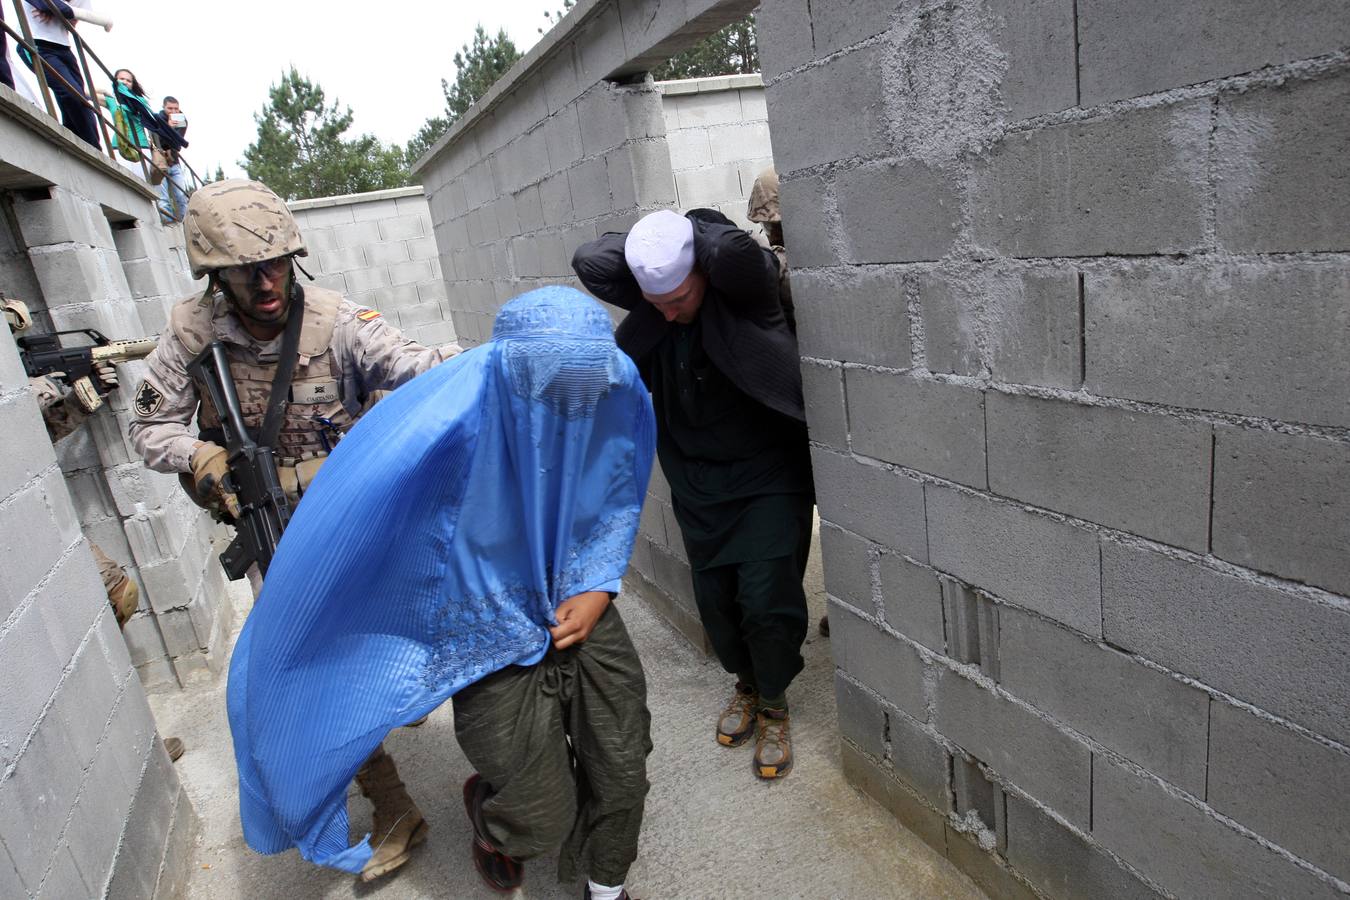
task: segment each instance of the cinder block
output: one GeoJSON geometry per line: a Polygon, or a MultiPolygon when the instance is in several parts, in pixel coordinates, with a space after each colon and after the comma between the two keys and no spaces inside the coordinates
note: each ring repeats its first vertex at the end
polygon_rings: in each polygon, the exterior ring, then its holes
{"type": "Polygon", "coordinates": [[[1335,887],[1214,818],[1211,813],[1170,792],[1151,779],[1132,773],[1099,756],[1093,763],[1093,837],[1166,890],[1181,897],[1210,897],[1242,895],[1256,897],[1336,897],[1335,887]]]}
{"type": "Polygon", "coordinates": [[[634,190],[637,206],[650,208],[670,205],[676,203],[676,192],[674,178],[671,168],[668,147],[664,141],[640,141],[626,145],[632,170],[634,190]]]}
{"type": "Polygon", "coordinates": [[[666,503],[661,503],[661,509],[665,525],[666,547],[669,552],[682,562],[688,563],[687,551],[682,531],[680,527],[672,506],[666,503]]]}
{"type": "Polygon", "coordinates": [[[692,612],[696,611],[691,572],[689,566],[671,555],[653,547],[652,556],[655,575],[654,583],[673,598],[686,610],[692,612]]]}
{"type": "Polygon", "coordinates": [[[370,243],[364,247],[365,259],[370,266],[377,266],[405,262],[409,259],[408,246],[403,242],[370,243]]]}
{"type": "Polygon", "coordinates": [[[812,11],[808,0],[785,0],[761,8],[756,14],[756,28],[760,50],[763,76],[766,80],[776,78],[783,73],[816,58],[813,42],[812,11]]]}
{"type": "Polygon", "coordinates": [[[856,263],[910,262],[940,259],[951,249],[960,228],[961,202],[949,175],[922,163],[910,161],[901,163],[888,162],[856,167],[839,176],[836,191],[845,256],[848,261],[856,263]]]}
{"type": "MultiPolygon", "coordinates": [[[[164,256],[162,242],[150,236],[150,228],[134,221],[129,227],[120,227],[112,230],[114,245],[120,258],[125,262],[150,257],[162,258],[164,256]]],[[[306,237],[308,243],[308,231],[306,237]]]]}
{"type": "Polygon", "coordinates": [[[639,533],[659,545],[665,547],[668,543],[662,506],[660,502],[649,499],[642,508],[639,529],[639,533]]]}
{"type": "Polygon", "coordinates": [[[0,455],[0,499],[8,495],[54,465],[55,459],[52,448],[43,430],[41,413],[33,394],[22,389],[0,404],[0,433],[8,436],[6,452],[0,455]]]}
{"type": "Polygon", "coordinates": [[[51,197],[28,200],[15,194],[13,209],[16,222],[25,247],[32,248],[65,243],[72,243],[92,246],[96,244],[85,200],[58,186],[51,189],[51,197]]]}
{"type": "Polygon", "coordinates": [[[941,589],[935,572],[896,555],[882,553],[880,561],[881,608],[883,620],[892,628],[938,653],[943,653],[945,644],[943,607],[941,589]]]}
{"type": "Polygon", "coordinates": [[[833,203],[827,203],[828,188],[824,178],[817,176],[802,178],[780,178],[780,207],[783,223],[786,245],[792,247],[789,267],[838,265],[842,261],[835,249],[831,233],[836,224],[837,215],[833,203]]]}
{"type": "Polygon", "coordinates": [[[836,671],[834,680],[837,717],[840,735],[844,740],[850,741],[865,753],[878,760],[885,757],[886,715],[880,702],[872,695],[836,671]]]}
{"type": "Polygon", "coordinates": [[[1204,0],[1157,9],[1146,0],[1081,0],[1077,7],[1083,105],[1092,105],[1256,70],[1268,66],[1330,52],[1344,46],[1350,37],[1343,6],[1334,0],[1311,0],[1287,9],[1256,0],[1204,0]]]}
{"type": "MultiPolygon", "coordinates": [[[[98,250],[80,245],[59,245],[29,252],[29,259],[44,297],[57,299],[49,303],[55,319],[56,306],[84,303],[93,303],[106,299],[109,295],[108,275],[98,250]]],[[[85,327],[57,323],[59,327],[85,327]]]]}
{"type": "Polygon", "coordinates": [[[624,33],[618,6],[612,5],[593,19],[578,35],[575,45],[577,76],[580,84],[594,84],[625,63],[627,58],[624,42],[624,33]]]}
{"type": "Polygon", "coordinates": [[[46,503],[41,482],[36,482],[15,494],[0,511],[0,557],[5,560],[5,579],[9,593],[17,598],[23,596],[45,576],[56,563],[67,545],[46,503]]]}
{"type": "Polygon", "coordinates": [[[637,197],[633,169],[633,162],[631,150],[635,145],[627,144],[609,152],[604,158],[607,177],[607,194],[611,210],[624,210],[631,209],[637,205],[637,197]]]}
{"type": "Polygon", "coordinates": [[[169,830],[177,803],[180,788],[176,774],[160,742],[156,741],[126,821],[108,889],[108,898],[127,898],[153,896],[159,876],[169,830]]]}
{"type": "Polygon", "coordinates": [[[156,660],[166,658],[167,654],[154,616],[150,615],[134,616],[122,629],[122,634],[126,642],[132,663],[137,666],[156,660]]]}
{"type": "Polygon", "coordinates": [[[348,204],[343,206],[321,207],[305,211],[308,226],[330,226],[351,223],[355,221],[354,208],[348,204]]]}
{"type": "MultiPolygon", "coordinates": [[[[76,864],[68,842],[63,841],[54,855],[48,872],[41,888],[41,897],[60,897],[95,896],[97,892],[86,884],[76,864]]],[[[26,893],[15,884],[15,890],[4,895],[18,897],[26,893]]],[[[0,875],[0,890],[4,890],[5,882],[4,877],[0,875]]],[[[11,875],[17,879],[17,872],[11,875]]]]}
{"type": "Polygon", "coordinates": [[[884,807],[905,828],[911,831],[940,854],[945,854],[946,845],[944,828],[945,814],[939,812],[917,797],[914,791],[896,779],[891,772],[846,741],[841,741],[840,750],[843,773],[848,781],[884,807]]]}
{"type": "Polygon", "coordinates": [[[1032,712],[946,668],[938,668],[935,723],[938,731],[1001,775],[1082,828],[1088,826],[1091,801],[1091,753],[1089,749],[1032,712]]]}
{"type": "Polygon", "coordinates": [[[379,200],[359,202],[352,204],[354,219],[359,222],[373,220],[377,220],[394,216],[398,214],[398,202],[396,198],[387,198],[379,200]]]}
{"type": "Polygon", "coordinates": [[[356,249],[382,240],[380,224],[375,221],[361,221],[350,224],[342,224],[333,226],[335,241],[339,249],[356,249]]]}
{"type": "Polygon", "coordinates": [[[1006,796],[1008,842],[1006,857],[1010,865],[1042,891],[1051,897],[1084,900],[1095,898],[1119,898],[1123,900],[1155,900],[1159,895],[1084,835],[1064,825],[1036,806],[1009,792],[1006,796]]]}
{"type": "Polygon", "coordinates": [[[538,184],[544,224],[550,226],[569,224],[573,218],[573,207],[567,172],[559,172],[543,180],[538,184]]]}
{"type": "Polygon", "coordinates": [[[798,326],[799,347],[802,356],[907,369],[911,364],[909,325],[902,276],[885,270],[845,268],[822,271],[792,271],[792,288],[798,326]]]}
{"type": "Polygon", "coordinates": [[[897,6],[896,0],[843,0],[845,1],[811,7],[810,32],[814,41],[814,49],[816,57],[823,57],[888,30],[892,24],[897,6]]]}
{"type": "Polygon", "coordinates": [[[443,311],[439,301],[430,301],[402,308],[398,313],[399,327],[404,330],[443,320],[443,311]]]}
{"type": "MultiPolygon", "coordinates": [[[[583,139],[576,106],[566,106],[544,121],[542,129],[547,157],[547,169],[541,169],[532,174],[536,176],[546,171],[562,171],[584,157],[583,139]]],[[[531,177],[527,181],[535,181],[535,177],[531,177]]]]}
{"type": "Polygon", "coordinates": [[[829,606],[831,641],[835,664],[846,673],[877,693],[888,702],[919,720],[927,719],[924,686],[926,665],[918,651],[908,644],[883,631],[874,623],[859,616],[856,610],[832,600],[829,606]]]}
{"type": "Polygon", "coordinates": [[[332,251],[321,251],[317,254],[320,271],[325,274],[338,273],[344,273],[365,268],[367,263],[363,246],[356,246],[332,251]]]}
{"type": "Polygon", "coordinates": [[[1236,264],[1207,267],[1186,267],[1086,276],[1087,388],[1096,394],[1317,424],[1350,426],[1350,407],[1340,399],[1350,394],[1350,333],[1338,326],[1350,288],[1350,273],[1334,268],[1286,264],[1236,264]],[[1147,348],[1147,365],[1141,364],[1140,348],[1147,348]],[[1299,316],[1287,316],[1287,309],[1299,309],[1299,316]]]}
{"type": "Polygon", "coordinates": [[[1196,796],[1204,796],[1209,719],[1209,697],[1202,691],[1139,663],[1119,651],[1083,640],[1080,636],[1006,607],[1000,617],[1001,684],[1009,691],[1058,720],[1196,796]]]}
{"type": "Polygon", "coordinates": [[[345,282],[348,291],[354,293],[365,291],[371,291],[390,285],[387,269],[366,267],[352,270],[344,273],[345,282]]]}
{"type": "Polygon", "coordinates": [[[1209,424],[1123,410],[990,392],[987,402],[989,486],[993,492],[1200,552],[1207,549],[1212,432],[1209,424]]]}
{"type": "MultiPolygon", "coordinates": [[[[439,253],[435,239],[431,237],[425,237],[408,241],[404,244],[409,258],[414,260],[429,259],[437,258],[439,253]]],[[[514,203],[512,203],[512,213],[514,216],[514,203]]],[[[514,230],[519,231],[519,227],[517,223],[514,230]]]]}
{"type": "Polygon", "coordinates": [[[1002,21],[993,38],[1007,60],[1007,69],[999,85],[999,92],[1008,110],[1008,118],[1014,121],[1077,106],[1077,70],[1074,7],[1070,0],[1033,0],[1014,8],[1002,8],[1002,21]]]}
{"type": "Polygon", "coordinates": [[[667,136],[672,168],[676,171],[708,166],[713,163],[711,146],[707,129],[700,128],[671,131],[667,136]]]}
{"type": "MultiPolygon", "coordinates": [[[[466,209],[477,208],[495,199],[495,185],[492,159],[486,158],[467,169],[462,179],[466,201],[466,209]]],[[[391,220],[394,224],[389,228],[390,222],[381,222],[381,235],[386,239],[405,239],[418,236],[422,233],[409,222],[399,223],[395,220],[391,220]]]]}
{"type": "MultiPolygon", "coordinates": [[[[716,165],[736,164],[748,157],[768,158],[772,155],[768,125],[766,121],[745,122],[738,120],[736,123],[710,127],[708,133],[712,157],[711,162],[716,165]]],[[[745,184],[743,188],[747,193],[750,185],[745,184]]]]}
{"type": "Polygon", "coordinates": [[[1350,486],[1344,477],[1350,469],[1350,442],[1235,428],[1217,428],[1214,465],[1213,550],[1216,556],[1248,567],[1317,585],[1342,594],[1350,594],[1350,558],[1345,551],[1350,545],[1350,486]]]}
{"type": "Polygon", "coordinates": [[[388,265],[389,280],[390,286],[409,285],[415,285],[433,278],[432,260],[416,260],[388,265]]]}
{"type": "MultiPolygon", "coordinates": [[[[1224,247],[1234,252],[1339,251],[1350,249],[1350,240],[1343,227],[1343,212],[1350,204],[1350,135],[1335,122],[1350,100],[1350,78],[1344,74],[1318,81],[1291,81],[1271,89],[1221,96],[1217,134],[1218,236],[1224,247]]],[[[1341,44],[1350,41],[1350,29],[1342,10],[1340,26],[1341,44]]],[[[1307,7],[1323,7],[1322,14],[1327,16],[1333,3],[1307,3],[1298,11],[1307,14],[1307,7]]],[[[1317,35],[1317,39],[1330,41],[1330,35],[1317,35]]],[[[1248,2],[1241,6],[1261,6],[1248,2]]]]}
{"type": "Polygon", "coordinates": [[[982,674],[998,682],[999,670],[999,609],[988,596],[955,579],[946,576],[939,578],[947,656],[960,662],[978,666],[982,674]]]}
{"type": "Polygon", "coordinates": [[[717,166],[713,167],[674,172],[679,207],[690,208],[713,205],[723,200],[740,196],[741,192],[739,173],[735,166],[717,166]]]}
{"type": "Polygon", "coordinates": [[[1103,598],[1106,641],[1341,742],[1350,745],[1350,723],[1342,712],[1350,707],[1350,682],[1345,678],[1344,649],[1350,642],[1350,612],[1309,599],[1302,592],[1281,589],[1152,552],[1103,541],[1103,598]],[[1252,648],[1249,653],[1234,653],[1236,647],[1252,648]]]}
{"type": "Polygon", "coordinates": [[[987,367],[995,380],[1076,390],[1082,383],[1082,331],[1077,274],[1071,271],[1029,272],[1010,277],[994,276],[972,280],[939,276],[921,277],[918,283],[924,329],[926,365],[933,372],[978,375],[987,367]]]}
{"type": "Polygon", "coordinates": [[[424,346],[433,347],[440,347],[457,341],[457,334],[453,323],[449,319],[424,325],[410,331],[408,336],[424,346]]]}
{"type": "Polygon", "coordinates": [[[337,291],[347,296],[346,280],[344,275],[340,273],[332,273],[330,274],[316,274],[314,283],[318,287],[337,291]]]}
{"type": "Polygon", "coordinates": [[[77,795],[81,780],[71,743],[55,718],[47,717],[39,726],[18,762],[0,785],[0,815],[6,823],[5,847],[22,881],[35,895],[44,875],[77,795]]]}
{"type": "Polygon", "coordinates": [[[618,89],[606,82],[592,86],[576,104],[578,124],[580,129],[584,154],[590,156],[601,154],[622,144],[627,138],[627,125],[624,107],[618,89]]]}
{"type": "MultiPolygon", "coordinates": [[[[520,234],[520,226],[513,196],[509,193],[502,196],[493,204],[492,209],[498,225],[498,237],[503,238],[510,238],[520,234]]],[[[428,242],[427,237],[407,241],[411,259],[430,258],[434,253],[427,253],[420,257],[413,252],[413,248],[419,243],[428,242]]]]}
{"type": "Polygon", "coordinates": [[[931,484],[925,486],[929,540],[932,565],[996,596],[1066,624],[1092,637],[1101,637],[1100,558],[1095,534],[1019,507],[931,484]]]}
{"type": "Polygon", "coordinates": [[[827,523],[822,523],[819,530],[823,564],[825,589],[832,596],[855,607],[869,615],[875,614],[875,607],[872,592],[870,545],[856,536],[827,523]]]}
{"type": "Polygon", "coordinates": [[[883,94],[885,60],[883,48],[874,46],[851,52],[826,64],[773,81],[766,88],[769,119],[773,132],[774,154],[781,175],[803,168],[858,157],[866,158],[885,151],[888,143],[888,131],[883,94]],[[820,122],[848,123],[839,127],[821,128],[820,122]]]}
{"type": "Polygon", "coordinates": [[[572,214],[578,219],[591,219],[611,212],[614,207],[610,197],[608,168],[604,157],[596,157],[567,170],[566,176],[572,202],[572,214]]]}
{"type": "Polygon", "coordinates": [[[38,610],[57,660],[66,665],[78,654],[104,609],[109,608],[107,596],[99,579],[93,557],[83,548],[78,548],[60,563],[34,597],[33,604],[38,610]]]}
{"type": "Polygon", "coordinates": [[[805,404],[811,439],[841,450],[847,447],[847,434],[846,411],[843,389],[843,369],[806,362],[801,366],[805,404]]]}
{"type": "Polygon", "coordinates": [[[1350,795],[1350,755],[1216,699],[1212,706],[1207,802],[1221,812],[1345,881],[1350,875],[1350,859],[1344,851],[1350,844],[1350,815],[1342,799],[1350,795]]]}
{"type": "Polygon", "coordinates": [[[17,759],[26,739],[61,680],[63,667],[69,658],[57,658],[40,611],[31,605],[0,635],[0,648],[9,665],[0,676],[0,728],[0,760],[7,768],[17,759]]]}
{"type": "Polygon", "coordinates": [[[928,559],[928,545],[924,514],[923,486],[919,481],[880,467],[863,463],[848,457],[813,448],[812,457],[818,505],[822,519],[838,525],[889,548],[923,561],[928,559]]]}
{"type": "Polygon", "coordinates": [[[1131,110],[1104,120],[1068,123],[1009,135],[977,166],[974,181],[973,237],[978,244],[1015,257],[1181,253],[1203,246],[1210,109],[1208,102],[1189,102],[1171,106],[1131,110]]]}
{"type": "Polygon", "coordinates": [[[910,375],[895,375],[851,368],[845,375],[852,448],[858,453],[978,487],[986,486],[984,393],[979,390],[940,382],[921,380],[910,375]]]}
{"type": "Polygon", "coordinates": [[[733,90],[712,92],[704,92],[667,97],[665,103],[674,107],[676,111],[680,129],[704,128],[741,122],[742,115],[739,94],[733,90]]]}
{"type": "Polygon", "coordinates": [[[56,695],[48,716],[54,716],[69,738],[74,753],[66,762],[81,772],[93,762],[96,750],[112,713],[118,695],[118,685],[103,656],[96,644],[90,643],[76,656],[66,677],[56,695]]]}

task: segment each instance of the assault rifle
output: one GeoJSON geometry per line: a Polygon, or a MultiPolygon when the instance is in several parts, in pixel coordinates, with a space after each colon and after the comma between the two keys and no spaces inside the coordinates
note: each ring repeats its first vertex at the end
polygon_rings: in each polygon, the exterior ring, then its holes
{"type": "Polygon", "coordinates": [[[188,373],[200,384],[219,416],[230,473],[224,488],[237,496],[240,508],[235,538],[220,557],[223,568],[231,581],[243,577],[254,562],[265,576],[290,515],[290,506],[278,478],[274,448],[257,443],[246,427],[223,344],[215,340],[188,365],[188,373]]]}
{"type": "Polygon", "coordinates": [[[73,329],[41,334],[29,334],[18,337],[17,342],[27,375],[31,377],[62,373],[71,385],[85,410],[92,412],[98,409],[103,402],[90,377],[94,366],[100,363],[117,363],[144,358],[156,347],[156,338],[111,341],[95,329],[73,329]],[[60,336],[74,334],[83,335],[93,342],[89,346],[62,347],[60,336]]]}

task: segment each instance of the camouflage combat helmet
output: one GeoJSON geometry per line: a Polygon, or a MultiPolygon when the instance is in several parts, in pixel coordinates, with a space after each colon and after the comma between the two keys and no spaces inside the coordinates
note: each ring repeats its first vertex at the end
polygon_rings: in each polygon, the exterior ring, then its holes
{"type": "Polygon", "coordinates": [[[187,250],[192,276],[198,278],[220,268],[263,261],[289,255],[308,255],[294,218],[282,200],[271,190],[259,182],[242,179],[228,179],[207,184],[193,194],[189,201],[185,223],[187,250]]]}
{"type": "Polygon", "coordinates": [[[779,179],[775,169],[771,166],[759,174],[755,181],[749,198],[747,216],[750,221],[761,223],[781,223],[779,199],[779,179]]]}

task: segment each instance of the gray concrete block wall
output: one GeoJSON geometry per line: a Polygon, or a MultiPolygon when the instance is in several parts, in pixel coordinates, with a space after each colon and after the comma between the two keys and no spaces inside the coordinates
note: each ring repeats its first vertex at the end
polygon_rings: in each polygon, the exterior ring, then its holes
{"type": "Polygon", "coordinates": [[[762,84],[759,75],[737,75],[663,82],[658,85],[663,95],[662,111],[677,193],[676,206],[681,209],[700,207],[716,208],[742,227],[757,233],[760,227],[746,219],[748,197],[758,174],[773,163],[762,84]]]}
{"type": "MultiPolygon", "coordinates": [[[[76,432],[52,447],[11,336],[0,335],[0,423],[6,442],[0,480],[0,646],[8,673],[0,723],[0,894],[17,897],[169,896],[187,859],[187,846],[196,830],[195,816],[156,733],[144,691],[178,685],[194,672],[218,667],[230,608],[207,574],[218,563],[184,549],[210,540],[206,517],[185,510],[172,479],[145,471],[133,458],[123,436],[130,402],[144,363],[123,364],[119,372],[123,387],[76,432]],[[123,564],[142,587],[142,601],[125,634],[119,632],[88,545],[92,539],[123,564]],[[182,609],[216,625],[214,633],[171,656],[160,635],[160,614],[182,609]],[[153,586],[146,574],[156,565],[173,562],[186,570],[172,589],[153,586]],[[153,530],[158,542],[142,539],[153,530]]],[[[0,293],[27,301],[41,330],[92,327],[115,339],[158,334],[173,300],[190,292],[180,232],[160,226],[152,192],[0,87],[0,141],[5,147],[5,184],[0,196],[0,293]]]]}
{"type": "MultiPolygon", "coordinates": [[[[310,254],[300,262],[319,286],[342,292],[351,302],[378,310],[407,336],[431,347],[453,342],[456,336],[427,198],[420,185],[362,194],[297,201],[290,204],[310,254]]],[[[493,229],[498,228],[496,216],[488,209],[493,229]]]]}
{"type": "Polygon", "coordinates": [[[1334,804],[1350,774],[1347,541],[1346,310],[1350,305],[1344,231],[1350,19],[1339,4],[1181,2],[1161,13],[1138,3],[1044,0],[1009,9],[977,2],[811,4],[784,0],[758,12],[770,130],[780,175],[811,429],[846,774],[997,896],[1347,896],[1346,847],[1350,816],[1334,804]],[[925,748],[886,742],[901,719],[949,762],[935,791],[925,748]]]}

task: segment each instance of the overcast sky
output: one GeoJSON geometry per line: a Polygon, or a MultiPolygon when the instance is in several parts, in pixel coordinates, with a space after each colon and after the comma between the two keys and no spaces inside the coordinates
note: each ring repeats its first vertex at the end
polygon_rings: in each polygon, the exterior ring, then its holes
{"type": "Polygon", "coordinates": [[[165,94],[176,95],[189,119],[187,159],[206,178],[220,164],[227,175],[243,175],[239,160],[257,133],[253,115],[267,104],[267,90],[291,64],[323,88],[330,103],[336,98],[354,110],[354,133],[371,132],[385,142],[405,143],[427,118],[444,109],[440,79],[454,79],[453,54],[470,39],[479,21],[491,34],[504,27],[522,54],[540,38],[537,28],[548,25],[542,12],[562,5],[544,0],[496,0],[492,2],[407,2],[323,3],[312,0],[237,0],[227,3],[152,3],[145,0],[92,0],[93,8],[115,20],[111,33],[86,23],[79,30],[109,69],[128,68],[135,72],[156,106],[165,94]]]}

